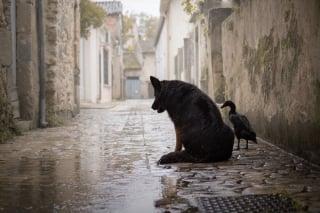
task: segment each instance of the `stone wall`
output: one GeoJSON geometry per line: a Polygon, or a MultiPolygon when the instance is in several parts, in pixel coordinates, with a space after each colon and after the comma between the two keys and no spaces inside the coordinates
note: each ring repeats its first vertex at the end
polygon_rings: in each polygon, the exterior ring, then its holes
{"type": "Polygon", "coordinates": [[[226,81],[225,88],[226,98],[234,101],[238,107],[238,111],[247,115],[251,121],[259,136],[267,139],[284,148],[316,163],[320,163],[320,49],[320,4],[318,0],[303,1],[297,0],[269,1],[247,0],[241,2],[240,8],[224,21],[222,28],[223,72],[226,81]]]}
{"type": "Polygon", "coordinates": [[[10,19],[10,2],[4,0],[0,0],[0,53],[0,96],[5,97],[3,96],[7,97],[8,92],[7,91],[7,85],[8,83],[7,78],[7,74],[9,71],[12,62],[11,53],[12,55],[11,48],[11,40],[10,19]],[[4,51],[4,50],[8,49],[8,51],[4,51]]]}
{"type": "Polygon", "coordinates": [[[0,0],[0,143],[5,142],[13,136],[19,133],[14,117],[16,116],[13,105],[11,101],[14,97],[11,97],[11,90],[13,86],[12,75],[12,46],[12,40],[11,17],[11,1],[0,0]]]}
{"type": "Polygon", "coordinates": [[[20,104],[20,118],[23,120],[27,120],[33,122],[32,126],[36,128],[38,120],[39,102],[39,80],[38,57],[38,43],[36,17],[36,0],[31,1],[17,1],[16,9],[17,19],[17,25],[16,30],[17,40],[17,75],[16,80],[17,84],[18,94],[20,104]]]}
{"type": "Polygon", "coordinates": [[[79,51],[80,28],[79,23],[80,19],[79,12],[79,1],[47,0],[44,4],[45,12],[44,10],[45,20],[44,24],[45,28],[45,56],[46,78],[46,94],[47,120],[51,126],[58,125],[79,112],[79,51]]]}
{"type": "MultiPolygon", "coordinates": [[[[1,103],[13,106],[9,114],[11,118],[16,117],[25,130],[26,129],[38,127],[40,114],[39,105],[39,97],[40,87],[39,70],[40,35],[43,35],[44,41],[44,51],[46,78],[46,84],[47,118],[49,125],[53,126],[61,123],[79,112],[79,51],[80,23],[79,0],[69,1],[57,0],[37,1],[39,0],[17,1],[12,1],[0,0],[0,87],[1,103]],[[39,2],[42,2],[43,23],[44,33],[41,34],[38,26],[40,22],[38,10],[40,6],[39,2]],[[14,8],[14,2],[17,2],[14,8]]],[[[3,112],[0,117],[3,118],[3,112]]]]}

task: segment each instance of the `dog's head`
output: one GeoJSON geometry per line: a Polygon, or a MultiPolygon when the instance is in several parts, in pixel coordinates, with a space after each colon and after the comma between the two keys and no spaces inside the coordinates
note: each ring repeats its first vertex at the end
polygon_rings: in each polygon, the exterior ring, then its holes
{"type": "Polygon", "coordinates": [[[154,93],[155,99],[152,105],[152,109],[155,110],[157,110],[158,113],[161,113],[165,111],[167,109],[164,106],[164,102],[162,92],[163,86],[161,82],[156,78],[152,76],[150,76],[150,80],[152,85],[154,89],[154,93]]]}

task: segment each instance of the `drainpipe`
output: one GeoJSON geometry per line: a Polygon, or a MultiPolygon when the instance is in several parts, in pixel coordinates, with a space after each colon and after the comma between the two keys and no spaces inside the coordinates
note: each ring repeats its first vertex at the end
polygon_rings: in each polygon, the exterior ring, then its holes
{"type": "Polygon", "coordinates": [[[19,105],[19,101],[16,83],[17,78],[16,69],[16,55],[17,50],[16,39],[16,13],[16,0],[12,0],[11,3],[11,22],[12,42],[12,64],[11,66],[12,70],[10,74],[11,74],[11,76],[10,81],[11,79],[10,86],[9,90],[10,88],[9,96],[11,103],[15,103],[13,104],[14,108],[14,117],[16,118],[20,117],[19,105]]]}
{"type": "Polygon", "coordinates": [[[39,71],[39,79],[40,89],[39,87],[40,93],[40,98],[39,102],[40,114],[39,124],[40,128],[45,128],[49,125],[46,121],[46,105],[45,88],[46,76],[44,60],[44,41],[43,34],[44,36],[43,29],[43,21],[42,4],[42,0],[37,0],[37,27],[38,41],[39,71]]]}

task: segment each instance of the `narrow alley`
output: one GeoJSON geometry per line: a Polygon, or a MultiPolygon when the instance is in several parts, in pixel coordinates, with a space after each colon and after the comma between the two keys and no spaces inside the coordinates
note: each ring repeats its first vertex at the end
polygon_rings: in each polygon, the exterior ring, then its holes
{"type": "Polygon", "coordinates": [[[128,212],[200,212],[199,206],[197,202],[197,197],[232,196],[284,193],[291,197],[310,212],[317,212],[320,208],[320,169],[303,160],[281,150],[260,139],[257,144],[249,144],[249,150],[243,149],[234,152],[231,160],[225,162],[206,164],[182,164],[158,166],[157,161],[162,155],[174,149],[175,141],[175,135],[173,126],[166,113],[158,114],[150,108],[152,100],[128,100],[120,102],[114,102],[104,105],[88,106],[81,109],[80,114],[76,117],[66,126],[29,131],[5,144],[0,144],[0,212],[128,212]]]}

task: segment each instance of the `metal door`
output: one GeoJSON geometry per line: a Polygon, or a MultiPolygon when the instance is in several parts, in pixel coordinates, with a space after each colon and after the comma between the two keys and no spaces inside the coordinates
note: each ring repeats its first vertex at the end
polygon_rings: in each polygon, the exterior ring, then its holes
{"type": "Polygon", "coordinates": [[[139,79],[139,77],[127,77],[126,82],[126,98],[129,99],[140,99],[141,97],[141,83],[139,79]]]}

